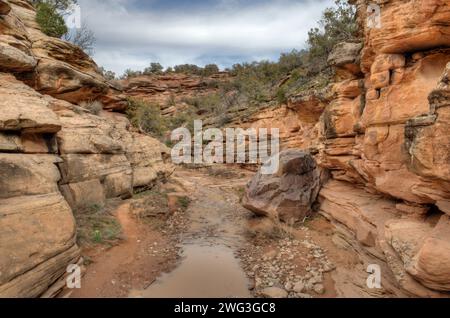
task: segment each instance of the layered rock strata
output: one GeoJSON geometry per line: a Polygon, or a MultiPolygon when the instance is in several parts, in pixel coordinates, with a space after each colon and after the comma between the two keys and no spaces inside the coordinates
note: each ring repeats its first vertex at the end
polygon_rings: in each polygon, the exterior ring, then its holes
{"type": "Polygon", "coordinates": [[[109,100],[108,108],[122,109],[120,90],[111,86],[99,73],[94,62],[76,46],[63,41],[45,36],[35,22],[35,10],[26,0],[1,0],[0,5],[0,94],[0,297],[54,297],[65,285],[66,270],[69,264],[80,264],[80,251],[76,243],[76,222],[73,214],[86,208],[104,205],[107,198],[131,196],[135,188],[151,187],[155,182],[171,173],[171,166],[166,161],[169,150],[153,138],[133,132],[128,121],[123,115],[102,111],[97,115],[75,105],[83,101],[98,100],[109,100]]]}
{"type": "MultiPolygon", "coordinates": [[[[364,28],[365,42],[358,59],[351,57],[358,50],[348,49],[351,44],[339,45],[328,61],[337,68],[337,84],[333,87],[336,97],[326,109],[321,124],[317,160],[319,165],[330,170],[334,180],[325,185],[320,194],[321,212],[334,223],[353,233],[353,239],[369,254],[375,256],[374,261],[385,264],[394,275],[397,284],[410,295],[426,297],[449,296],[450,241],[445,233],[450,232],[448,225],[450,190],[448,174],[450,167],[449,113],[450,97],[448,83],[450,55],[450,40],[449,36],[450,4],[446,1],[377,1],[381,9],[381,28],[364,28]]],[[[369,2],[357,1],[361,23],[366,27],[366,14],[369,2]]]]}

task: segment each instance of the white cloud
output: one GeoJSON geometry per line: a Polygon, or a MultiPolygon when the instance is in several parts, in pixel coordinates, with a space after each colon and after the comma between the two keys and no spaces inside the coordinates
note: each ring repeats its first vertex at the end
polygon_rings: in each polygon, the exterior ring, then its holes
{"type": "Polygon", "coordinates": [[[136,0],[81,0],[82,18],[96,34],[97,41],[95,59],[99,64],[120,74],[127,68],[141,69],[153,61],[158,61],[167,66],[183,63],[194,63],[201,64],[213,62],[217,59],[219,64],[230,64],[230,61],[238,62],[242,59],[272,58],[280,53],[296,48],[302,48],[306,40],[308,30],[315,26],[324,8],[333,4],[331,0],[314,1],[310,0],[291,1],[287,0],[278,0],[242,6],[239,0],[221,0],[220,4],[214,7],[206,6],[198,10],[176,10],[176,7],[169,10],[154,9],[146,2],[145,9],[137,10],[136,0]]]}

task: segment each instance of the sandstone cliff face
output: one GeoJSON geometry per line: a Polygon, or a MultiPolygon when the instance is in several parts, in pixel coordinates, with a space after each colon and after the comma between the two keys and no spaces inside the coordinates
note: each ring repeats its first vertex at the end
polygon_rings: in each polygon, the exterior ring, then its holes
{"type": "Polygon", "coordinates": [[[146,101],[150,103],[159,105],[162,111],[162,115],[169,117],[179,112],[181,112],[189,108],[186,100],[193,97],[210,94],[216,92],[218,83],[228,81],[229,75],[224,72],[207,77],[203,77],[194,75],[177,74],[155,75],[145,75],[120,81],[120,85],[123,86],[126,95],[131,97],[146,101]]]}
{"type": "Polygon", "coordinates": [[[104,205],[107,198],[131,196],[135,188],[150,186],[171,172],[171,166],[165,162],[169,150],[155,139],[131,131],[129,122],[123,115],[104,111],[98,116],[72,103],[97,99],[109,101],[108,108],[123,110],[123,102],[118,89],[112,87],[98,72],[95,63],[77,47],[63,41],[45,36],[34,22],[35,11],[27,1],[13,0],[7,1],[1,0],[0,5],[0,72],[0,117],[0,297],[44,297],[53,296],[65,285],[64,276],[68,265],[80,263],[80,251],[76,244],[76,223],[72,211],[96,205],[104,205]]]}
{"type": "Polygon", "coordinates": [[[102,99],[105,104],[112,108],[123,109],[126,104],[119,87],[107,82],[99,72],[96,63],[79,48],[65,41],[47,36],[41,32],[38,25],[35,21],[35,12],[33,7],[27,0],[1,0],[2,6],[10,8],[1,15],[0,26],[0,65],[2,71],[18,73],[20,78],[39,92],[74,103],[86,100],[102,99]]]}
{"type": "MultiPolygon", "coordinates": [[[[319,196],[320,212],[336,226],[335,236],[346,241],[345,245],[356,250],[368,264],[379,264],[383,271],[383,287],[386,293],[427,297],[449,297],[450,270],[449,210],[450,190],[450,85],[450,41],[449,37],[450,5],[448,1],[391,0],[375,1],[381,8],[381,28],[367,28],[366,21],[369,1],[354,1],[358,7],[359,20],[364,32],[364,43],[342,43],[337,45],[329,57],[329,64],[335,68],[335,84],[325,93],[291,97],[289,105],[264,110],[250,117],[245,125],[255,128],[280,127],[283,148],[310,149],[320,167],[329,169],[332,179],[322,187],[319,196]]],[[[255,202],[248,207],[257,213],[267,214],[277,218],[289,209],[278,208],[277,214],[265,201],[272,196],[258,198],[254,193],[259,190],[256,177],[247,190],[247,196],[255,202]]]]}
{"type": "MultiPolygon", "coordinates": [[[[355,50],[344,50],[342,44],[329,60],[338,70],[338,83],[334,86],[335,98],[327,107],[321,121],[321,141],[317,158],[319,165],[330,170],[334,180],[328,183],[320,193],[321,212],[333,222],[354,234],[356,239],[369,253],[378,257],[379,261],[386,262],[401,287],[410,294],[417,296],[442,296],[441,292],[449,292],[450,241],[445,233],[449,233],[448,221],[450,193],[449,172],[450,166],[449,113],[450,105],[448,81],[450,63],[449,37],[450,5],[449,1],[377,1],[381,8],[381,28],[365,29],[365,40],[360,59],[344,58],[355,50]]],[[[361,22],[364,26],[368,2],[357,1],[361,22]]]]}
{"type": "Polygon", "coordinates": [[[318,122],[326,106],[329,102],[330,95],[323,90],[312,93],[305,93],[290,97],[286,105],[273,106],[268,107],[249,116],[242,117],[238,115],[238,120],[229,125],[247,129],[252,128],[256,129],[265,128],[269,129],[277,127],[280,131],[281,150],[295,148],[308,149],[317,147],[319,128],[318,122]]]}

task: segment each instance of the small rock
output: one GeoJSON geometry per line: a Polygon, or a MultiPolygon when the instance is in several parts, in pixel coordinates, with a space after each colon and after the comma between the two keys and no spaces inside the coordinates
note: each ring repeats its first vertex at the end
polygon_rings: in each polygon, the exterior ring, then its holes
{"type": "Polygon", "coordinates": [[[320,295],[323,295],[325,293],[325,289],[323,285],[321,284],[316,284],[314,287],[314,292],[320,295]]]}
{"type": "Polygon", "coordinates": [[[272,298],[277,299],[286,298],[288,297],[288,293],[283,289],[276,287],[269,287],[259,292],[261,295],[262,296],[266,298],[272,298]]]}
{"type": "Polygon", "coordinates": [[[287,282],[285,285],[285,289],[288,291],[292,291],[293,290],[293,286],[291,282],[287,282]]]}
{"type": "Polygon", "coordinates": [[[303,282],[299,282],[294,285],[293,290],[297,293],[303,293],[304,289],[305,291],[305,286],[303,282]]]}

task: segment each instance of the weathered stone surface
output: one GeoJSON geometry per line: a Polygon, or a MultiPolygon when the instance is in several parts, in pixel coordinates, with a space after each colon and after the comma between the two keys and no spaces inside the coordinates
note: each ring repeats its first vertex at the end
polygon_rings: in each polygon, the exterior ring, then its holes
{"type": "MultiPolygon", "coordinates": [[[[366,38],[362,56],[363,65],[363,69],[369,69],[376,55],[384,53],[395,54],[410,52],[426,51],[435,48],[449,46],[450,42],[450,28],[446,22],[450,20],[449,1],[442,0],[416,1],[391,1],[383,3],[381,11],[381,28],[366,28],[365,32],[366,38]]],[[[370,2],[365,2],[365,5],[361,7],[361,13],[363,21],[365,20],[366,5],[370,2]]]]}
{"type": "MultiPolygon", "coordinates": [[[[39,92],[53,96],[60,99],[75,103],[88,100],[94,100],[107,93],[108,87],[99,75],[92,75],[71,67],[69,64],[57,61],[45,59],[41,59],[36,69],[35,87],[39,92]]],[[[61,42],[65,44],[67,42],[61,42]]]]}
{"type": "Polygon", "coordinates": [[[86,181],[77,183],[73,183],[60,186],[61,191],[66,200],[73,210],[77,210],[82,209],[89,208],[93,206],[103,206],[105,202],[105,196],[104,189],[98,178],[94,180],[86,181]]]}
{"type": "Polygon", "coordinates": [[[406,220],[397,220],[393,221],[387,222],[386,227],[386,232],[385,236],[387,241],[394,249],[400,257],[406,269],[410,268],[413,264],[414,258],[418,252],[425,238],[432,230],[432,226],[422,221],[406,220]]]}
{"type": "MultiPolygon", "coordinates": [[[[16,277],[34,268],[38,265],[67,250],[75,245],[75,223],[70,209],[65,200],[58,192],[40,195],[28,196],[21,196],[0,200],[0,217],[1,229],[0,234],[1,238],[0,242],[0,270],[2,274],[0,278],[0,285],[7,283],[16,277]]],[[[43,291],[49,286],[43,286],[43,291]]]]}
{"type": "MultiPolygon", "coordinates": [[[[185,110],[188,106],[185,102],[186,99],[198,96],[201,96],[216,92],[217,83],[223,81],[227,81],[229,77],[228,73],[225,72],[206,77],[192,75],[180,74],[152,75],[135,77],[120,81],[120,84],[123,88],[127,96],[146,101],[153,104],[158,104],[161,108],[163,116],[169,117],[174,115],[181,111],[185,110]]],[[[107,109],[114,109],[120,111],[117,105],[107,106],[107,109]]]]}
{"type": "Polygon", "coordinates": [[[445,107],[437,109],[437,116],[436,122],[432,125],[424,126],[408,126],[408,134],[410,134],[411,144],[409,151],[411,155],[411,169],[419,175],[432,178],[437,178],[444,181],[450,182],[450,136],[448,132],[450,128],[450,107],[445,107]]]}
{"type": "Polygon", "coordinates": [[[0,69],[2,70],[17,71],[15,72],[32,71],[37,64],[36,59],[32,56],[21,50],[5,43],[0,43],[0,69]]]}
{"type": "Polygon", "coordinates": [[[0,198],[4,199],[17,196],[42,194],[58,192],[57,182],[59,181],[60,175],[56,163],[61,161],[58,157],[50,155],[34,155],[6,154],[0,153],[0,198]]]}
{"type": "Polygon", "coordinates": [[[61,184],[76,183],[96,179],[100,180],[104,186],[107,198],[120,196],[126,194],[132,193],[132,171],[131,166],[125,155],[91,154],[68,154],[62,156],[63,161],[60,165],[63,179],[61,184]]]}
{"type": "Polygon", "coordinates": [[[334,66],[339,69],[344,69],[355,75],[357,75],[361,70],[359,65],[360,63],[360,54],[362,47],[362,43],[341,43],[336,45],[333,50],[328,59],[328,64],[334,66]]]}
{"type": "Polygon", "coordinates": [[[169,157],[170,149],[155,139],[141,134],[131,133],[131,142],[126,143],[126,155],[131,164],[133,171],[133,188],[151,185],[156,181],[168,177],[173,171],[173,166],[168,163],[167,164],[165,159],[169,157]]]}
{"type": "Polygon", "coordinates": [[[80,249],[75,245],[68,250],[58,254],[45,262],[41,263],[31,270],[24,273],[12,280],[0,286],[0,297],[5,298],[34,298],[44,296],[51,287],[54,297],[66,286],[59,284],[55,289],[54,284],[58,282],[58,280],[66,275],[67,264],[76,264],[80,258],[80,249]]]}
{"type": "Polygon", "coordinates": [[[40,92],[75,103],[90,100],[100,99],[111,108],[126,108],[126,99],[119,86],[108,83],[100,73],[97,66],[93,60],[77,46],[65,41],[44,35],[36,21],[36,12],[32,5],[24,0],[10,1],[11,11],[6,13],[6,7],[4,6],[5,17],[0,22],[0,71],[26,72],[32,74],[24,77],[30,86],[34,87],[40,92]]]}
{"type": "Polygon", "coordinates": [[[54,134],[42,134],[26,133],[22,133],[20,138],[24,153],[37,154],[43,154],[47,153],[58,154],[58,146],[54,134]]]}
{"type": "Polygon", "coordinates": [[[438,85],[431,93],[429,97],[430,105],[432,106],[431,113],[433,113],[433,110],[437,108],[446,106],[450,106],[450,63],[448,63],[446,67],[438,85]]]}
{"type": "Polygon", "coordinates": [[[280,299],[287,298],[288,296],[288,294],[284,289],[276,287],[268,287],[270,288],[263,289],[263,290],[259,292],[262,297],[276,299],[280,299]]]}
{"type": "Polygon", "coordinates": [[[24,84],[16,80],[12,75],[0,73],[0,131],[20,131],[46,133],[55,133],[61,129],[61,124],[55,113],[48,108],[48,102],[40,95],[24,84]]]}
{"type": "Polygon", "coordinates": [[[372,63],[371,72],[372,74],[377,73],[383,72],[405,67],[406,61],[406,59],[404,55],[400,54],[381,54],[376,57],[376,58],[373,64],[372,63]]]}
{"type": "Polygon", "coordinates": [[[398,218],[399,214],[395,207],[395,202],[386,199],[381,196],[372,194],[360,189],[354,187],[349,183],[337,181],[330,181],[324,185],[319,197],[321,203],[320,212],[328,217],[343,224],[356,234],[358,240],[363,244],[367,246],[376,246],[380,233],[380,229],[384,229],[385,222],[389,220],[398,218]]]}
{"type": "Polygon", "coordinates": [[[1,1],[0,2],[0,15],[6,15],[10,12],[11,8],[11,7],[7,1],[3,0],[1,1]]]}
{"type": "Polygon", "coordinates": [[[11,133],[0,133],[0,152],[9,152],[7,153],[14,152],[20,152],[22,149],[20,138],[17,134],[11,133]]]}
{"type": "Polygon", "coordinates": [[[78,48],[71,44],[44,35],[35,20],[35,11],[30,2],[23,0],[0,1],[0,71],[17,73],[15,75],[0,73],[0,297],[26,297],[55,296],[63,286],[68,264],[80,264],[80,252],[75,243],[76,239],[75,222],[71,208],[78,210],[96,205],[104,205],[106,197],[131,196],[133,186],[133,171],[137,186],[153,185],[157,179],[171,172],[164,156],[169,151],[155,139],[130,132],[130,124],[126,118],[103,112],[98,116],[66,101],[77,102],[99,98],[113,108],[115,103],[125,103],[120,87],[106,82],[97,70],[96,64],[78,48]],[[31,87],[60,99],[42,95],[31,87]]]}
{"type": "MultiPolygon", "coordinates": [[[[435,87],[446,65],[450,58],[450,54],[437,53],[428,56],[409,67],[405,69],[405,73],[401,81],[393,86],[387,78],[381,82],[372,82],[370,88],[381,88],[380,97],[377,99],[368,99],[362,117],[363,126],[367,127],[372,125],[405,123],[408,120],[416,116],[428,114],[430,109],[428,101],[428,97],[435,87]]],[[[390,75],[388,70],[380,74],[390,75]]]]}
{"type": "MultiPolygon", "coordinates": [[[[78,109],[73,106],[59,103],[53,106],[63,125],[63,129],[58,134],[58,139],[61,154],[79,154],[78,158],[82,158],[86,155],[96,155],[96,154],[121,156],[124,170],[128,175],[130,166],[133,170],[132,181],[133,187],[142,187],[151,185],[157,180],[170,174],[172,167],[164,162],[163,157],[169,154],[169,149],[154,138],[128,131],[129,123],[126,118],[114,116],[99,117],[85,112],[80,114],[78,109]]],[[[123,187],[128,188],[128,177],[124,178],[120,177],[123,173],[118,173],[116,169],[108,170],[97,173],[88,173],[87,179],[96,178],[105,178],[105,192],[109,195],[116,193],[123,194],[123,187]],[[111,174],[115,176],[107,176],[111,174]]],[[[85,181],[84,177],[79,179],[69,178],[66,183],[85,181]]],[[[92,163],[92,168],[89,163],[85,164],[86,169],[96,169],[97,164],[92,163]]],[[[69,164],[77,164],[76,159],[69,164]]],[[[98,166],[98,170],[104,169],[98,166]]]]}
{"type": "Polygon", "coordinates": [[[119,139],[121,135],[127,132],[116,125],[114,121],[110,120],[86,113],[79,114],[70,109],[65,109],[56,111],[62,123],[63,127],[57,136],[61,154],[95,154],[99,153],[106,154],[124,154],[123,146],[119,139]]]}
{"type": "MultiPolygon", "coordinates": [[[[37,62],[31,51],[31,43],[28,37],[28,32],[22,21],[12,10],[13,7],[18,8],[16,3],[5,1],[0,1],[0,13],[1,17],[0,22],[0,71],[23,72],[32,71],[36,65],[37,62]]],[[[24,1],[20,1],[23,5],[28,6],[24,1]]]]}
{"type": "Polygon", "coordinates": [[[330,105],[326,109],[323,116],[324,126],[325,131],[324,135],[328,138],[356,136],[355,125],[357,124],[361,111],[361,100],[358,98],[353,99],[347,98],[339,98],[332,101],[330,105]]]}
{"type": "Polygon", "coordinates": [[[247,186],[246,193],[243,200],[244,207],[259,215],[267,216],[285,221],[299,220],[312,212],[312,206],[316,200],[322,181],[321,171],[317,166],[313,157],[309,154],[302,151],[294,150],[288,150],[280,153],[280,163],[278,172],[273,175],[265,175],[260,171],[247,186]]]}
{"type": "Polygon", "coordinates": [[[409,273],[429,288],[440,291],[450,291],[450,217],[446,215],[442,217],[437,226],[433,229],[429,235],[424,238],[423,244],[414,259],[414,263],[407,267],[409,273]]]}

